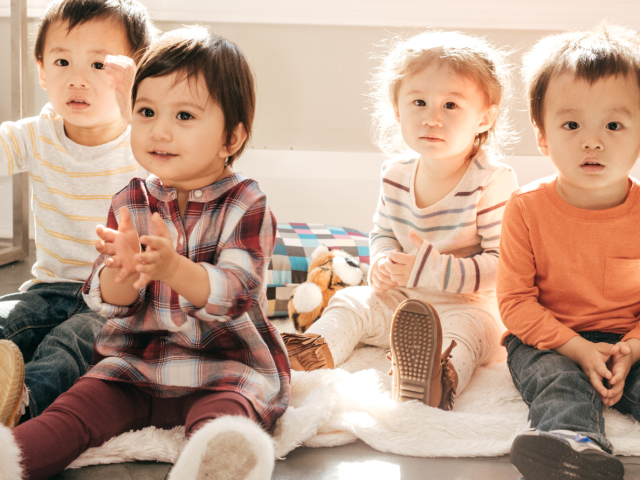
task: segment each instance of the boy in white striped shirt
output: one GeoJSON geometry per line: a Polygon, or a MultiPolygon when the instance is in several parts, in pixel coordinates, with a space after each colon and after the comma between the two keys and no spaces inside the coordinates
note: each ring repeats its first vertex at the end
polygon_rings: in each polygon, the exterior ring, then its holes
{"type": "Polygon", "coordinates": [[[330,367],[344,362],[359,342],[391,349],[394,379],[393,394],[395,401],[419,400],[428,405],[450,410],[454,395],[460,393],[468,383],[476,366],[505,357],[499,342],[503,327],[498,314],[495,293],[502,213],[510,195],[518,186],[511,168],[497,163],[495,153],[504,144],[506,134],[504,100],[508,92],[508,71],[500,52],[483,40],[456,33],[427,32],[398,44],[384,61],[376,80],[376,115],[380,147],[388,154],[404,154],[383,164],[381,193],[370,239],[371,258],[370,287],[351,287],[337,292],[317,322],[302,336],[286,335],[292,368],[305,371],[319,365],[330,367]]]}
{"type": "Polygon", "coordinates": [[[81,290],[95,259],[96,224],[105,224],[112,196],[126,186],[133,177],[147,177],[133,157],[130,144],[130,94],[136,62],[156,34],[145,7],[135,0],[59,0],[50,4],[40,20],[34,52],[41,86],[46,90],[50,101],[37,117],[3,123],[0,128],[0,174],[7,175],[27,171],[33,191],[32,204],[35,215],[37,258],[32,270],[34,278],[22,285],[20,293],[0,297],[0,362],[5,368],[0,371],[0,424],[15,425],[20,421],[22,411],[28,405],[26,419],[37,416],[86,371],[92,360],[95,338],[105,321],[85,305],[81,290]],[[21,386],[22,374],[27,388],[21,386]]]}

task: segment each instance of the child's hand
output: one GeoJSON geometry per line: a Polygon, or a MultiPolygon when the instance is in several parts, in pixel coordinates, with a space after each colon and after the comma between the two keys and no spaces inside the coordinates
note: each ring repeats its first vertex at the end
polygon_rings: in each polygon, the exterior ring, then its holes
{"type": "Polygon", "coordinates": [[[122,55],[115,56],[111,55],[107,55],[104,64],[104,71],[111,76],[110,87],[115,88],[116,97],[120,107],[122,117],[130,124],[131,119],[131,112],[132,108],[131,101],[131,92],[136,70],[136,65],[133,59],[122,55]]]}
{"type": "Polygon", "coordinates": [[[136,271],[140,273],[140,277],[134,285],[135,288],[141,288],[147,285],[152,280],[164,281],[166,284],[174,274],[178,267],[181,257],[174,249],[172,239],[169,231],[165,222],[157,212],[152,215],[152,220],[156,228],[157,236],[142,236],[139,242],[147,246],[146,251],[135,256],[137,262],[136,271]]]}
{"type": "Polygon", "coordinates": [[[603,402],[607,395],[608,390],[603,383],[603,379],[610,380],[613,376],[611,372],[607,367],[607,363],[611,357],[617,354],[620,348],[618,345],[613,345],[606,343],[593,343],[579,336],[575,336],[561,346],[554,350],[572,360],[579,365],[588,378],[591,384],[603,402]]]}
{"type": "Polygon", "coordinates": [[[387,266],[389,261],[388,257],[383,257],[373,265],[371,272],[371,287],[375,293],[384,293],[398,286],[397,284],[392,281],[387,266]]]}
{"type": "Polygon", "coordinates": [[[612,377],[608,382],[610,387],[605,398],[601,397],[603,404],[610,407],[614,405],[620,400],[622,396],[626,378],[633,364],[632,351],[630,346],[625,342],[620,342],[614,346],[619,348],[618,352],[611,357],[609,361],[609,366],[612,373],[612,377]]]}
{"type": "MultiPolygon", "coordinates": [[[[400,286],[407,286],[407,283],[411,275],[417,256],[416,254],[407,254],[394,250],[389,256],[390,261],[387,265],[387,268],[390,274],[391,280],[400,286]]],[[[409,234],[410,239],[419,251],[422,246],[423,240],[415,231],[411,230],[409,234]]]]}
{"type": "Polygon", "coordinates": [[[114,279],[115,284],[124,282],[127,278],[136,273],[136,262],[133,257],[140,252],[140,245],[137,232],[131,220],[130,212],[126,207],[120,210],[120,217],[117,231],[98,225],[96,231],[101,240],[96,241],[95,246],[97,251],[109,257],[104,259],[104,263],[107,268],[117,268],[118,272],[114,279]]]}

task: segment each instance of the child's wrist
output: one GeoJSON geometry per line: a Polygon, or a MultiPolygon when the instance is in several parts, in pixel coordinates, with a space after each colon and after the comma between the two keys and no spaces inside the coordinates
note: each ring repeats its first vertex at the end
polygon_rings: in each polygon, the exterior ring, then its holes
{"type": "Polygon", "coordinates": [[[640,339],[634,338],[630,338],[625,341],[629,346],[631,350],[630,356],[632,365],[640,361],[640,339]]]}
{"type": "Polygon", "coordinates": [[[173,280],[177,277],[183,263],[181,259],[186,259],[186,258],[174,251],[170,256],[169,265],[163,278],[158,279],[162,281],[168,285],[171,286],[173,280]]]}

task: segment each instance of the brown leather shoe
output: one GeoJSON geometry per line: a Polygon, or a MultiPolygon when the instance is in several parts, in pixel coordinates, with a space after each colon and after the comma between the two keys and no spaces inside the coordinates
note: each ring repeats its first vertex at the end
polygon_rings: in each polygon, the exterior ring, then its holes
{"type": "Polygon", "coordinates": [[[283,333],[281,335],[287,349],[291,369],[298,371],[311,371],[324,368],[334,369],[334,362],[329,347],[321,336],[313,333],[296,334],[292,333],[283,333]]]}
{"type": "Polygon", "coordinates": [[[7,426],[12,428],[21,415],[20,408],[24,390],[24,382],[25,368],[22,355],[19,349],[13,342],[6,340],[0,340],[0,424],[7,426]]]}
{"type": "Polygon", "coordinates": [[[393,381],[392,395],[394,400],[402,402],[413,400],[419,400],[427,405],[445,410],[451,410],[458,383],[457,373],[449,361],[451,351],[457,344],[453,340],[446,351],[442,353],[442,331],[438,314],[429,303],[417,300],[406,300],[398,306],[392,321],[390,338],[393,381]]]}

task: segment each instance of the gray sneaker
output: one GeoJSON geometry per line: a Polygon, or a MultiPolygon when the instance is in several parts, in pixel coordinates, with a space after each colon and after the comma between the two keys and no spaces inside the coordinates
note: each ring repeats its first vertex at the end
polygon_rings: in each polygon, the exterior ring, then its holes
{"type": "Polygon", "coordinates": [[[510,456],[510,462],[526,480],[623,480],[624,474],[624,467],[621,461],[613,455],[606,453],[599,445],[589,438],[574,432],[563,430],[556,430],[549,432],[535,431],[526,432],[516,437],[512,445],[510,456]]]}

